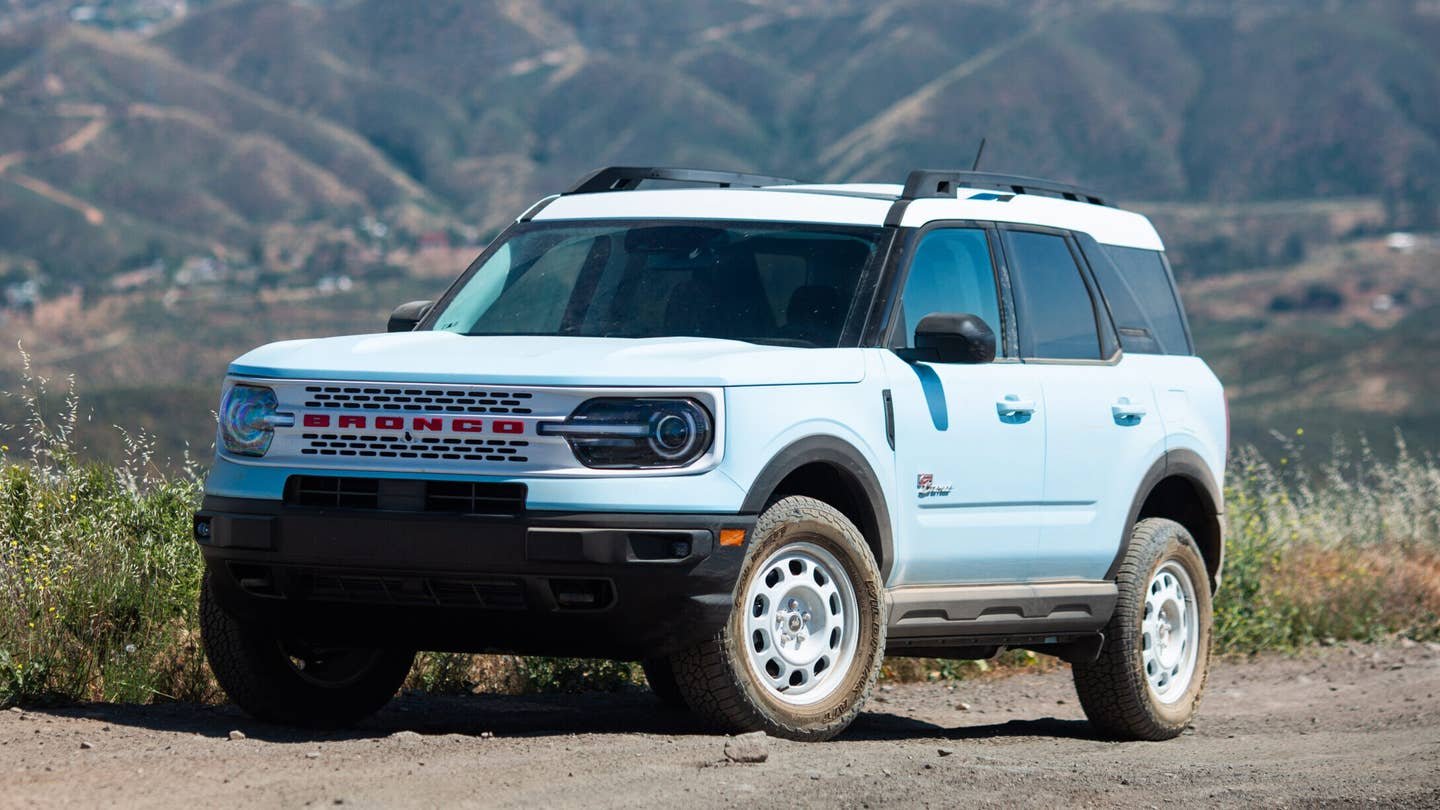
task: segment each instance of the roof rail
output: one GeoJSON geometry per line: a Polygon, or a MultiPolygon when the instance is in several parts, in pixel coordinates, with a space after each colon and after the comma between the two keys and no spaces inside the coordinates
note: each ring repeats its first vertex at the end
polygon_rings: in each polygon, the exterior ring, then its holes
{"type": "Polygon", "coordinates": [[[793,179],[752,174],[685,168],[639,167],[612,166],[595,170],[578,181],[564,194],[578,194],[633,190],[645,180],[659,180],[729,187],[733,186],[754,188],[772,185],[784,185],[800,183],[793,179]]]}
{"type": "Polygon", "coordinates": [[[1014,175],[969,171],[929,170],[913,170],[908,176],[900,199],[907,200],[954,196],[957,187],[972,187],[1002,189],[1015,194],[1026,194],[1055,195],[1067,200],[1106,206],[1104,199],[1097,193],[1071,185],[1043,179],[1014,175]]]}

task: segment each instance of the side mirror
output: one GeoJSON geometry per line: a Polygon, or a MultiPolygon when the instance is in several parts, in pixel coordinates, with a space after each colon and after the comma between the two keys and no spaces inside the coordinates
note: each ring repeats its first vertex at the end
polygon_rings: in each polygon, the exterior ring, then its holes
{"type": "Polygon", "coordinates": [[[944,363],[982,364],[991,362],[995,359],[997,342],[993,331],[981,317],[967,313],[932,313],[922,318],[916,328],[914,342],[917,354],[925,358],[944,363]]]}
{"type": "Polygon", "coordinates": [[[429,300],[421,300],[404,303],[394,309],[389,318],[387,325],[387,332],[404,332],[413,331],[416,326],[428,313],[434,302],[429,300]]]}

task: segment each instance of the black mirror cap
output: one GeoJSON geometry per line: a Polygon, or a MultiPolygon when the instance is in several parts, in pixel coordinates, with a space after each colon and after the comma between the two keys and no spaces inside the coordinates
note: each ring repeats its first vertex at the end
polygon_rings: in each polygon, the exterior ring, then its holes
{"type": "Polygon", "coordinates": [[[387,325],[387,332],[404,332],[413,331],[416,326],[428,313],[434,302],[429,300],[419,300],[404,303],[394,309],[389,318],[387,325]]]}
{"type": "Polygon", "coordinates": [[[981,317],[967,313],[932,313],[922,318],[916,328],[914,342],[916,349],[933,356],[936,362],[949,363],[982,364],[992,362],[996,356],[997,342],[994,332],[981,317]]]}

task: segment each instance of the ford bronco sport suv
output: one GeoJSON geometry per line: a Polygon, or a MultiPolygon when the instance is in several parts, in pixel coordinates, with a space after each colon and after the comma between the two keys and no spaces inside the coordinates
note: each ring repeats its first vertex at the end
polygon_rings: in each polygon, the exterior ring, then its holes
{"type": "Polygon", "coordinates": [[[306,725],[350,722],[381,708],[405,678],[417,649],[640,659],[655,693],[721,727],[816,741],[842,732],[864,704],[886,655],[983,659],[1008,646],[1042,651],[1070,661],[1084,712],[1104,735],[1156,740],[1176,736],[1192,718],[1204,686],[1211,645],[1211,604],[1223,557],[1222,474],[1229,425],[1221,385],[1194,350],[1160,238],[1149,222],[1079,188],[1028,178],[970,172],[915,171],[901,184],[806,185],[785,179],[695,170],[614,167],[592,173],[567,192],[540,200],[494,240],[438,301],[401,305],[384,334],[275,342],[232,363],[220,399],[217,455],[193,529],[207,562],[201,609],[205,647],[219,684],[254,717],[306,725]]]}

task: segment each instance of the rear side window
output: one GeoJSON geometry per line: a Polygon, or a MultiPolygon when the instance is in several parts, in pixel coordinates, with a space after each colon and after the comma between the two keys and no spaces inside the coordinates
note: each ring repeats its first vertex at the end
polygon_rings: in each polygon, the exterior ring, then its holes
{"type": "Polygon", "coordinates": [[[1052,234],[1008,230],[1004,232],[1013,285],[1021,355],[1030,358],[1093,360],[1102,359],[1096,316],[1090,294],[1065,238],[1052,234]]]}
{"type": "Polygon", "coordinates": [[[1088,237],[1081,237],[1081,244],[1111,311],[1123,350],[1133,353],[1187,355],[1192,351],[1171,277],[1158,251],[1098,244],[1088,237]]]}

